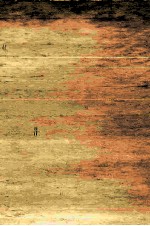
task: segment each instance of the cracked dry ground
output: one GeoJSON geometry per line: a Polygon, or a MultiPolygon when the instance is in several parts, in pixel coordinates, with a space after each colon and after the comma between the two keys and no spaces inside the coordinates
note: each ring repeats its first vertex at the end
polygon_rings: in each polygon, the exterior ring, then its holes
{"type": "Polygon", "coordinates": [[[0,223],[44,223],[109,224],[146,224],[150,223],[149,207],[150,203],[149,170],[150,101],[149,96],[150,92],[149,75],[150,70],[149,53],[149,27],[141,22],[96,22],[75,18],[77,19],[64,19],[43,23],[36,21],[31,21],[24,24],[17,22],[1,22],[1,44],[7,41],[8,51],[0,51],[1,57],[1,94],[1,133],[1,210],[0,223]],[[36,125],[39,130],[38,137],[33,138],[33,129],[36,125]]]}

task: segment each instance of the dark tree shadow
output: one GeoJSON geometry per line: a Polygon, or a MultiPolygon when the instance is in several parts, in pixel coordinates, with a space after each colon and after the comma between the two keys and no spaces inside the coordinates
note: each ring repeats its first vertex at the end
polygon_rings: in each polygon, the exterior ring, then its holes
{"type": "Polygon", "coordinates": [[[111,0],[91,1],[81,0],[75,1],[69,0],[71,1],[63,1],[41,0],[0,0],[0,6],[3,10],[0,11],[0,19],[14,19],[27,17],[30,19],[34,18],[46,20],[47,19],[57,18],[59,14],[60,18],[64,17],[69,14],[82,15],[86,17],[105,20],[129,20],[135,16],[143,19],[144,20],[150,20],[150,0],[141,1],[137,0],[138,1],[128,0],[130,1],[122,0],[111,0]]]}

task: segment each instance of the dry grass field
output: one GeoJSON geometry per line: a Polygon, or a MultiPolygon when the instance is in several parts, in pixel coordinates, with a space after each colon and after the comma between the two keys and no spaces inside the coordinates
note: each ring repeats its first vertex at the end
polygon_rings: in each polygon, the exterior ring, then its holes
{"type": "Polygon", "coordinates": [[[0,224],[61,224],[150,224],[149,208],[150,202],[149,156],[150,114],[149,77],[150,69],[148,41],[149,41],[149,28],[139,23],[130,30],[124,22],[102,22],[96,23],[80,18],[75,19],[62,19],[51,22],[40,22],[35,20],[24,23],[23,22],[0,21],[0,46],[7,45],[6,50],[0,49],[0,158],[0,198],[1,202],[0,209],[0,224]],[[38,136],[34,138],[34,127],[38,127],[38,136]]]}

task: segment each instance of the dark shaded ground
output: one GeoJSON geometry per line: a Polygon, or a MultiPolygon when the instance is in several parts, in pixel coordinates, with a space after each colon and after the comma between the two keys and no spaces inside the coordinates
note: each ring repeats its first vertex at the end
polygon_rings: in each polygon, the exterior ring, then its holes
{"type": "Polygon", "coordinates": [[[4,9],[0,11],[0,19],[20,19],[24,18],[29,19],[36,18],[44,20],[48,19],[57,18],[63,18],[67,15],[84,15],[85,17],[98,19],[109,20],[129,20],[132,18],[138,19],[149,20],[150,18],[150,3],[148,0],[144,1],[135,1],[131,0],[127,1],[124,0],[120,1],[113,1],[112,7],[109,0],[97,1],[40,1],[36,0],[32,1],[12,0],[6,1],[0,0],[0,8],[4,9]]]}

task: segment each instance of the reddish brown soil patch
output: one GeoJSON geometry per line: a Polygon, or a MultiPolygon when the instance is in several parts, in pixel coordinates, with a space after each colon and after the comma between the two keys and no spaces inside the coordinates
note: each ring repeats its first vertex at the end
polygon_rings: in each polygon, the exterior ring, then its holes
{"type": "MultiPolygon", "coordinates": [[[[80,64],[77,68],[74,74],[70,75],[73,79],[67,83],[69,89],[61,94],[59,91],[55,93],[58,97],[71,99],[85,107],[85,110],[79,112],[75,115],[70,117],[63,117],[64,124],[71,125],[75,125],[78,129],[81,125],[85,127],[85,132],[74,131],[75,137],[85,145],[99,148],[99,157],[91,161],[82,161],[78,164],[72,164],[68,170],[57,169],[55,173],[75,174],[85,178],[97,180],[105,178],[123,179],[122,183],[131,186],[129,192],[132,202],[136,205],[141,205],[146,206],[150,205],[150,177],[149,173],[150,169],[150,164],[149,143],[148,138],[150,134],[150,119],[149,114],[150,108],[149,91],[149,87],[146,88],[138,86],[146,80],[149,81],[149,68],[150,64],[148,59],[137,58],[133,59],[126,58],[110,59],[81,59],[80,64]],[[104,154],[101,150],[105,150],[104,154]],[[77,76],[82,74],[82,77],[77,76]]],[[[144,33],[134,31],[131,38],[130,33],[125,27],[119,30],[117,22],[115,27],[107,24],[107,27],[103,26],[98,29],[93,26],[98,34],[94,37],[98,43],[96,51],[92,56],[116,56],[120,55],[131,56],[138,56],[149,53],[147,49],[143,45],[148,39],[143,37],[144,33]],[[104,48],[100,49],[100,45],[105,43],[104,48]],[[138,38],[143,41],[140,45],[138,42],[138,38]]],[[[73,23],[70,25],[78,29],[80,28],[73,23]]],[[[62,21],[59,26],[63,26],[62,21]]]]}
{"type": "MultiPolygon", "coordinates": [[[[87,21],[81,18],[75,17],[78,19],[74,20],[69,18],[67,19],[54,20],[52,21],[50,20],[42,21],[34,19],[35,20],[23,20],[11,21],[13,20],[7,21],[0,21],[0,27],[20,27],[25,26],[35,28],[39,28],[48,27],[53,30],[66,31],[74,30],[74,31],[78,30],[77,31],[82,28],[86,29],[90,29],[92,30],[96,29],[96,26],[92,26],[94,25],[88,23],[88,19],[87,21]]],[[[83,35],[87,35],[90,34],[86,31],[83,31],[82,33],[83,35]]]]}
{"type": "Polygon", "coordinates": [[[32,120],[32,121],[36,123],[38,123],[38,125],[43,126],[50,126],[56,123],[55,120],[48,119],[45,117],[39,117],[32,120]]]}

